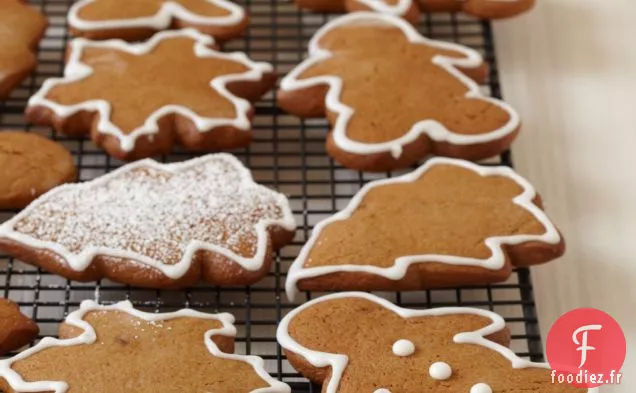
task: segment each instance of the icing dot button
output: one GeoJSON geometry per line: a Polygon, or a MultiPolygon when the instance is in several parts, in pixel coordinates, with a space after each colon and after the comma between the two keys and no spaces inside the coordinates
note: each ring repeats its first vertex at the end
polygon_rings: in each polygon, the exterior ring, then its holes
{"type": "Polygon", "coordinates": [[[375,389],[374,393],[391,393],[391,391],[387,389],[381,388],[376,390],[375,389]]]}
{"type": "Polygon", "coordinates": [[[487,384],[483,383],[478,383],[471,387],[470,393],[493,393],[493,391],[491,387],[487,384]]]}
{"type": "Polygon", "coordinates": [[[393,353],[398,356],[405,357],[412,355],[415,351],[415,345],[410,340],[402,339],[395,342],[392,347],[393,353]]]}
{"type": "Polygon", "coordinates": [[[451,366],[444,362],[436,362],[431,365],[429,369],[429,374],[433,379],[440,380],[445,380],[449,379],[452,375],[452,371],[451,366]]]}

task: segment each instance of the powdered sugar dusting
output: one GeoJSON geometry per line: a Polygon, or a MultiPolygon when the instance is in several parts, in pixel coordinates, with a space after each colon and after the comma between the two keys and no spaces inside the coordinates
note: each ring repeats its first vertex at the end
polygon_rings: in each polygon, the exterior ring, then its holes
{"type": "Polygon", "coordinates": [[[113,249],[145,256],[165,265],[174,265],[181,261],[190,242],[197,241],[221,247],[241,257],[250,258],[256,254],[258,243],[257,223],[267,220],[284,220],[288,206],[280,194],[254,183],[238,161],[225,154],[218,154],[191,161],[197,164],[185,166],[176,171],[165,170],[157,165],[133,164],[123,168],[112,177],[78,185],[73,185],[42,197],[28,208],[28,213],[15,222],[13,230],[38,240],[57,243],[73,254],[79,254],[88,247],[113,249]]]}

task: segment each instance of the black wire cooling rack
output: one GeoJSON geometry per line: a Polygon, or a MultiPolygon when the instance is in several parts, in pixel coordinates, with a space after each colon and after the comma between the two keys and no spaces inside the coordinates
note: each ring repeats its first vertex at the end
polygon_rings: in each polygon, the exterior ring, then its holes
{"type": "MultiPolygon", "coordinates": [[[[283,288],[288,268],[309,235],[315,223],[344,207],[356,191],[367,181],[400,173],[366,174],[340,167],[325,154],[324,143],[328,124],[323,120],[304,121],[278,111],[274,95],[270,94],[258,103],[254,121],[255,139],[251,147],[232,152],[252,169],[255,180],[289,195],[299,228],[294,242],[279,254],[270,275],[251,287],[220,288],[202,285],[183,291],[161,291],[134,288],[105,280],[89,283],[72,282],[5,256],[0,256],[0,295],[18,302],[24,313],[38,322],[43,336],[55,335],[58,324],[85,299],[96,299],[104,303],[128,299],[138,307],[146,310],[167,311],[188,307],[207,312],[229,312],[235,315],[238,327],[237,352],[257,355],[265,358],[267,370],[275,377],[289,383],[296,392],[319,392],[318,388],[311,385],[290,367],[275,340],[276,327],[282,316],[297,305],[287,301],[283,288]]],[[[404,307],[423,308],[458,305],[487,308],[504,316],[513,334],[512,348],[521,356],[540,362],[543,357],[529,270],[519,269],[507,283],[471,288],[381,294],[404,307]]],[[[22,129],[48,136],[64,144],[74,155],[82,180],[87,180],[108,172],[122,164],[106,155],[88,140],[62,136],[47,128],[32,127],[25,123],[23,113],[27,100],[46,78],[61,75],[63,68],[63,54],[67,41],[66,16],[71,0],[36,0],[30,2],[49,16],[50,27],[38,53],[39,65],[37,72],[5,102],[0,102],[0,129],[22,129]]],[[[291,3],[278,0],[247,0],[244,4],[251,16],[251,26],[246,35],[227,44],[225,50],[245,51],[252,59],[271,62],[282,76],[303,58],[308,40],[330,17],[299,11],[291,3]]],[[[491,66],[489,82],[482,87],[486,93],[499,97],[500,92],[491,27],[489,23],[454,14],[423,15],[419,28],[425,36],[464,44],[481,51],[491,66]]],[[[177,151],[172,155],[157,157],[163,161],[179,161],[192,157],[188,152],[177,151]]],[[[507,153],[493,162],[511,165],[511,155],[507,153]]],[[[0,219],[5,220],[16,212],[0,212],[0,219]]]]}

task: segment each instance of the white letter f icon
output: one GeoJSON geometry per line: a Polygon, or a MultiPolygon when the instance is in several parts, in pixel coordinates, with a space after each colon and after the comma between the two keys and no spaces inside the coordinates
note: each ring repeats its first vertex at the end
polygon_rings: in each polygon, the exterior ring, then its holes
{"type": "Polygon", "coordinates": [[[582,368],[585,364],[587,359],[587,352],[591,350],[596,350],[596,348],[588,345],[588,331],[593,330],[597,330],[597,331],[602,329],[602,325],[586,325],[588,326],[583,326],[578,329],[573,333],[572,338],[575,344],[580,345],[577,349],[577,351],[581,351],[581,362],[578,368],[582,368]],[[577,335],[582,332],[582,342],[579,342],[577,335]]]}

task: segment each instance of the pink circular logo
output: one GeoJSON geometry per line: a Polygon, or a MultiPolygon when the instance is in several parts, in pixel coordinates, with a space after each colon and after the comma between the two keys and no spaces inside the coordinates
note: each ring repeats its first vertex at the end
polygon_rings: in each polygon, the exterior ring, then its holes
{"type": "Polygon", "coordinates": [[[568,383],[577,387],[596,387],[605,384],[619,384],[621,376],[620,370],[624,363],[626,355],[626,342],[624,334],[618,322],[605,312],[591,308],[581,308],[569,312],[558,319],[549,332],[546,345],[546,352],[549,364],[553,371],[552,378],[554,383],[568,383]]]}

